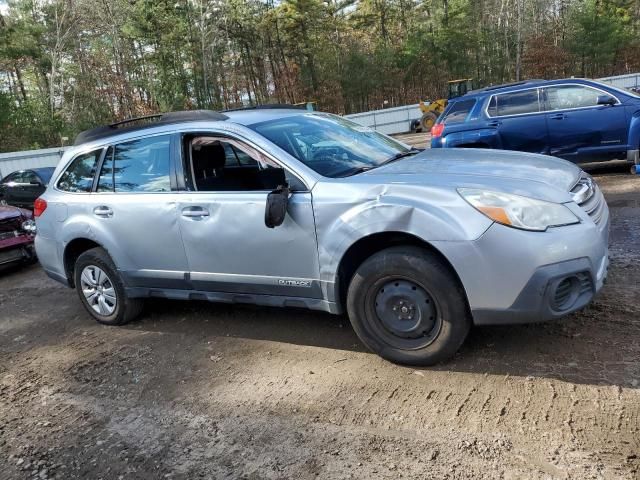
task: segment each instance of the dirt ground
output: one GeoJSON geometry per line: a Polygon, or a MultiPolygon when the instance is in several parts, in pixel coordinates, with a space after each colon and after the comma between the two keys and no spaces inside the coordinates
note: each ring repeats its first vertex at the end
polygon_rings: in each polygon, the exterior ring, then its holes
{"type": "Polygon", "coordinates": [[[612,210],[611,267],[607,285],[592,306],[563,320],[541,325],[475,328],[459,353],[451,362],[431,369],[417,369],[393,365],[364,350],[345,318],[314,312],[199,303],[153,301],[140,320],[121,328],[102,327],[87,316],[74,292],[47,279],[38,266],[0,273],[0,479],[42,478],[140,479],[314,479],[414,479],[639,479],[640,469],[640,178],[627,174],[625,167],[594,171],[612,210]]]}

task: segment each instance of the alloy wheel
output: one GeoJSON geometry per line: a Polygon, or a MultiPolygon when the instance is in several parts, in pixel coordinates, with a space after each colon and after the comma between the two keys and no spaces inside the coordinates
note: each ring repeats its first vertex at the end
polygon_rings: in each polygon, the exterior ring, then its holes
{"type": "Polygon", "coordinates": [[[81,286],[84,297],[91,308],[97,313],[102,316],[110,316],[115,312],[117,305],[117,295],[113,284],[107,274],[100,268],[94,265],[88,265],[83,270],[81,274],[81,286]]]}

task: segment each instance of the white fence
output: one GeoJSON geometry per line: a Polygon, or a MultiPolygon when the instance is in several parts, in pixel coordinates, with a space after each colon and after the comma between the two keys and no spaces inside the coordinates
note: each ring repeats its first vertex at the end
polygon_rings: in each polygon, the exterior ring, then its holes
{"type": "Polygon", "coordinates": [[[409,106],[394,107],[381,110],[346,115],[344,116],[364,126],[370,127],[382,133],[389,134],[401,133],[410,131],[411,123],[414,119],[420,118],[422,114],[419,108],[419,104],[407,105],[409,106]]]}
{"type": "MultiPolygon", "coordinates": [[[[417,103],[413,105],[404,106],[347,115],[344,116],[364,126],[370,127],[385,134],[393,134],[409,132],[412,120],[420,118],[422,114],[417,103]]],[[[625,88],[640,87],[640,73],[608,77],[597,79],[600,81],[608,83],[616,87],[625,88]]]]}
{"type": "Polygon", "coordinates": [[[610,84],[613,86],[620,88],[640,88],[640,74],[631,74],[600,78],[599,80],[610,84]]]}
{"type": "Polygon", "coordinates": [[[34,150],[18,152],[0,153],[0,179],[11,173],[18,170],[42,167],[52,167],[57,165],[64,151],[64,148],[50,148],[48,149],[34,150]]]}

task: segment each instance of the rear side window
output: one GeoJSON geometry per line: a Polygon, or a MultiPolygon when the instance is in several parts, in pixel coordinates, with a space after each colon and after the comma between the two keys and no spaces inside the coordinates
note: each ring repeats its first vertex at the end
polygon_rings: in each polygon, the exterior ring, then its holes
{"type": "Polygon", "coordinates": [[[21,183],[22,179],[22,172],[14,172],[6,177],[3,181],[3,183],[21,183]]]}
{"type": "Polygon", "coordinates": [[[538,90],[533,88],[532,90],[527,90],[493,96],[487,109],[489,116],[499,116],[514,115],[541,112],[538,90]]]}
{"type": "Polygon", "coordinates": [[[451,107],[447,110],[443,116],[441,123],[449,124],[456,123],[464,122],[468,115],[476,104],[476,100],[472,99],[467,100],[463,100],[457,101],[451,105],[451,107]]]}
{"type": "Polygon", "coordinates": [[[33,172],[27,171],[25,173],[24,171],[22,178],[22,182],[26,184],[39,183],[39,179],[37,175],[33,172]]]}
{"type": "Polygon", "coordinates": [[[61,176],[57,184],[59,190],[70,192],[90,192],[92,188],[94,178],[102,149],[99,149],[94,151],[77,156],[71,163],[61,176]]]}
{"type": "Polygon", "coordinates": [[[98,192],[170,192],[170,135],[165,135],[135,140],[110,147],[105,156],[98,184],[98,192]]]}

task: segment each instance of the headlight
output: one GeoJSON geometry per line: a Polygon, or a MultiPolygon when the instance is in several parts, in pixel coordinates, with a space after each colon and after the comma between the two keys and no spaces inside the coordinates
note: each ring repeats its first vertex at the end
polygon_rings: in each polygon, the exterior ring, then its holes
{"type": "Polygon", "coordinates": [[[544,231],[549,227],[567,225],[579,223],[580,221],[565,205],[538,200],[513,194],[469,188],[462,188],[457,190],[463,198],[479,211],[491,219],[501,224],[521,229],[539,231],[544,231]]]}
{"type": "Polygon", "coordinates": [[[27,220],[21,224],[21,226],[22,230],[26,232],[31,234],[35,234],[37,229],[36,228],[36,224],[34,220],[27,220]]]}

